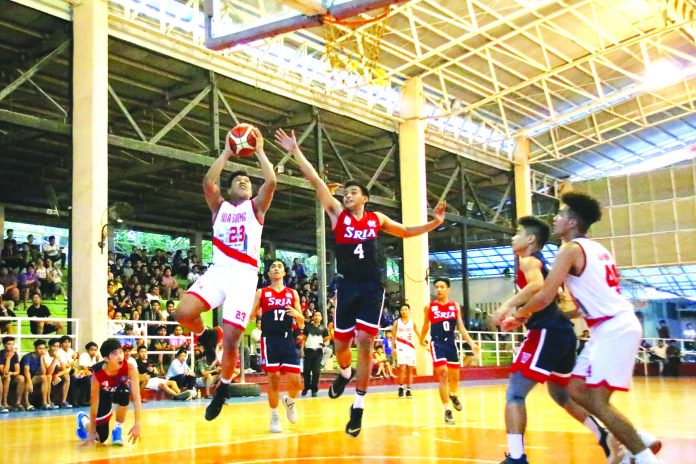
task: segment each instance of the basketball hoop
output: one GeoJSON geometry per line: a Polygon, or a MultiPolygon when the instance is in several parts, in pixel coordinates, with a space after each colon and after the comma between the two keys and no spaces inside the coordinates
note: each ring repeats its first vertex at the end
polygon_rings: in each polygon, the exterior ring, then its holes
{"type": "Polygon", "coordinates": [[[334,17],[330,13],[322,16],[326,49],[325,54],[330,66],[334,70],[341,70],[361,75],[366,82],[379,85],[387,85],[386,72],[378,66],[382,39],[385,31],[386,21],[391,11],[391,7],[386,7],[383,12],[373,17],[355,20],[340,20],[334,17]]]}

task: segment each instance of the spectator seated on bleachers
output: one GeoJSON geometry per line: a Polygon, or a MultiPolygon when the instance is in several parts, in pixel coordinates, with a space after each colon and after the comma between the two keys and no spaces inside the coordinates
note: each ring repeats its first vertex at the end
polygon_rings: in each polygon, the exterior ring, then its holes
{"type": "Polygon", "coordinates": [[[79,355],[78,363],[73,376],[72,391],[73,404],[77,406],[88,406],[90,402],[90,393],[92,373],[91,368],[102,359],[98,351],[98,346],[95,342],[90,342],[85,345],[85,352],[79,355]]]}
{"type": "Polygon", "coordinates": [[[374,374],[375,378],[396,378],[396,375],[393,373],[391,364],[390,364],[384,351],[384,347],[380,342],[376,347],[376,349],[373,354],[373,366],[374,374]]]}
{"type": "Polygon", "coordinates": [[[113,321],[110,326],[112,335],[123,335],[125,332],[125,323],[121,322],[123,320],[123,316],[120,311],[116,311],[114,315],[113,321]]]}
{"type": "Polygon", "coordinates": [[[30,262],[26,266],[25,270],[18,276],[17,282],[20,293],[20,297],[25,307],[26,307],[29,296],[36,293],[40,294],[40,283],[36,273],[34,264],[30,262]]]}
{"type": "Polygon", "coordinates": [[[23,258],[26,263],[34,262],[42,256],[40,249],[38,245],[34,243],[34,237],[32,233],[27,236],[27,242],[24,243],[22,247],[23,258]]]}
{"type": "Polygon", "coordinates": [[[49,398],[53,394],[53,390],[60,390],[55,394],[60,397],[58,406],[62,408],[73,408],[67,400],[69,392],[71,378],[70,377],[70,366],[62,363],[60,359],[59,352],[61,346],[59,338],[54,338],[49,341],[48,351],[44,356],[44,364],[47,376],[51,383],[51,391],[49,393],[49,398]]]}
{"type": "Polygon", "coordinates": [[[48,244],[44,244],[42,248],[43,255],[45,260],[50,260],[57,266],[60,262],[60,267],[64,268],[66,264],[66,254],[62,250],[62,249],[56,242],[55,236],[49,236],[49,240],[48,244]]]}
{"type": "Polygon", "coordinates": [[[166,375],[167,380],[174,380],[181,389],[191,390],[195,389],[196,381],[195,375],[186,362],[188,354],[187,350],[184,348],[180,348],[177,352],[175,358],[170,365],[166,375]]]}
{"type": "Polygon", "coordinates": [[[7,229],[7,237],[4,241],[3,249],[0,253],[0,258],[4,261],[6,266],[10,269],[15,269],[18,273],[20,268],[25,263],[16,241],[13,237],[13,233],[12,229],[7,229]]]}
{"type": "Polygon", "coordinates": [[[188,339],[183,333],[183,329],[180,325],[176,325],[173,333],[169,338],[169,345],[175,349],[184,348],[188,348],[188,339]]]}
{"type": "Polygon", "coordinates": [[[2,339],[3,349],[0,353],[0,392],[1,398],[0,409],[0,413],[6,413],[11,411],[16,411],[25,410],[20,401],[24,393],[25,385],[24,378],[20,370],[20,361],[15,346],[15,339],[11,336],[7,336],[2,339]],[[12,406],[8,404],[8,399],[12,392],[15,400],[12,406]]]}
{"type": "MultiPolygon", "coordinates": [[[[30,330],[32,334],[44,335],[62,331],[63,328],[61,322],[30,321],[30,330]]],[[[41,295],[37,293],[32,296],[32,305],[27,310],[27,316],[30,318],[34,317],[39,318],[51,318],[51,313],[47,306],[43,305],[42,302],[41,295]]]]}
{"type": "MultiPolygon", "coordinates": [[[[2,295],[2,285],[0,285],[0,317],[16,317],[14,310],[14,301],[10,300],[4,301],[2,295]]],[[[14,329],[11,321],[0,321],[0,333],[5,334],[9,334],[13,333],[14,329]]]]}
{"type": "Polygon", "coordinates": [[[20,368],[24,377],[25,383],[25,389],[23,401],[25,409],[29,411],[36,409],[31,401],[32,394],[36,392],[40,399],[40,407],[44,410],[57,409],[58,407],[52,404],[50,400],[50,396],[51,376],[47,374],[44,358],[46,354],[46,341],[42,339],[37,339],[34,343],[34,352],[28,353],[23,356],[20,362],[20,368]]]}
{"type": "Polygon", "coordinates": [[[20,299],[20,293],[18,285],[18,280],[16,276],[7,265],[0,267],[0,285],[2,285],[4,292],[2,296],[5,301],[12,301],[17,305],[20,299]]]}
{"type": "Polygon", "coordinates": [[[178,284],[175,278],[172,274],[172,268],[165,268],[162,276],[160,279],[161,287],[161,291],[163,296],[168,299],[177,297],[178,293],[178,284]]]}
{"type": "MultiPolygon", "coordinates": [[[[157,329],[156,336],[159,338],[154,338],[148,348],[151,351],[172,351],[173,347],[169,345],[168,340],[167,334],[167,330],[166,326],[162,325],[157,329]]],[[[157,365],[159,369],[163,370],[164,358],[164,354],[160,353],[156,355],[157,361],[157,365]]]]}
{"type": "Polygon", "coordinates": [[[196,377],[196,387],[200,389],[205,389],[205,398],[210,399],[211,397],[210,388],[217,383],[220,377],[220,366],[215,362],[211,364],[208,363],[206,358],[203,354],[205,349],[200,345],[196,345],[194,349],[194,355],[195,361],[194,370],[196,377]]]}
{"type": "Polygon", "coordinates": [[[47,273],[50,284],[49,291],[55,296],[59,294],[62,295],[64,300],[68,300],[66,290],[62,280],[63,276],[62,271],[54,266],[52,261],[50,259],[46,259],[45,266],[46,264],[47,273]]]}

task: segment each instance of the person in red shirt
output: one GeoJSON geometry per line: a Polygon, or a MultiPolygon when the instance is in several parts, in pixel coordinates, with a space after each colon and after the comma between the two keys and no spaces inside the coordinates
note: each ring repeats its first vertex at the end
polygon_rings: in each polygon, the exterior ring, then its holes
{"type": "Polygon", "coordinates": [[[135,415],[133,427],[128,432],[129,437],[128,441],[135,444],[140,436],[140,420],[142,405],[139,382],[139,375],[136,362],[131,358],[126,358],[120,342],[115,339],[107,339],[99,349],[104,360],[95,365],[92,369],[90,412],[89,416],[83,412],[78,413],[76,435],[87,445],[98,442],[103,443],[108,439],[109,431],[109,423],[113,412],[112,408],[115,404],[116,416],[116,424],[112,434],[112,445],[123,446],[122,426],[125,421],[130,396],[132,395],[135,415]]]}

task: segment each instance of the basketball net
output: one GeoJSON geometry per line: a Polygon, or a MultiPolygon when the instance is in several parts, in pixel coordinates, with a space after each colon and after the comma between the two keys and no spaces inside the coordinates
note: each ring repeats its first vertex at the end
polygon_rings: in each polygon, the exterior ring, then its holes
{"type": "Polygon", "coordinates": [[[323,25],[326,48],[325,55],[332,70],[341,70],[360,75],[366,82],[376,85],[387,85],[388,81],[386,73],[379,65],[382,39],[385,31],[386,21],[391,10],[388,6],[382,13],[371,18],[356,20],[338,20],[329,14],[323,15],[323,25]]]}

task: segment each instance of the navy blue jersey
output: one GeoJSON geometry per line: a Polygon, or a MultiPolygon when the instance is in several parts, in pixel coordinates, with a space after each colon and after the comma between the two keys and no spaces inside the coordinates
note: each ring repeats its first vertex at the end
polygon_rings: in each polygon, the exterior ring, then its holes
{"type": "Polygon", "coordinates": [[[262,313],[261,319],[262,323],[262,336],[268,337],[277,336],[286,337],[291,335],[293,329],[294,318],[286,313],[286,306],[295,307],[295,295],[292,289],[284,287],[278,291],[269,286],[261,289],[260,306],[262,313]]]}
{"type": "Polygon", "coordinates": [[[346,280],[365,281],[380,281],[382,274],[377,246],[377,239],[380,229],[380,222],[378,216],[372,212],[365,211],[360,221],[343,209],[337,220],[334,230],[334,235],[336,246],[337,270],[346,280]]]}
{"type": "Polygon", "coordinates": [[[430,333],[433,341],[438,341],[455,340],[454,331],[457,325],[458,315],[458,310],[455,302],[448,302],[441,304],[436,301],[430,303],[429,319],[431,324],[430,333]]]}
{"type": "MultiPolygon", "coordinates": [[[[533,314],[525,324],[528,329],[545,328],[565,328],[572,327],[572,322],[560,311],[554,299],[547,307],[533,314]]],[[[548,276],[549,270],[549,264],[543,256],[541,252],[534,252],[531,256],[541,262],[541,270],[544,280],[548,276]]],[[[521,291],[527,284],[524,273],[518,268],[516,275],[516,285],[521,291]]]]}

